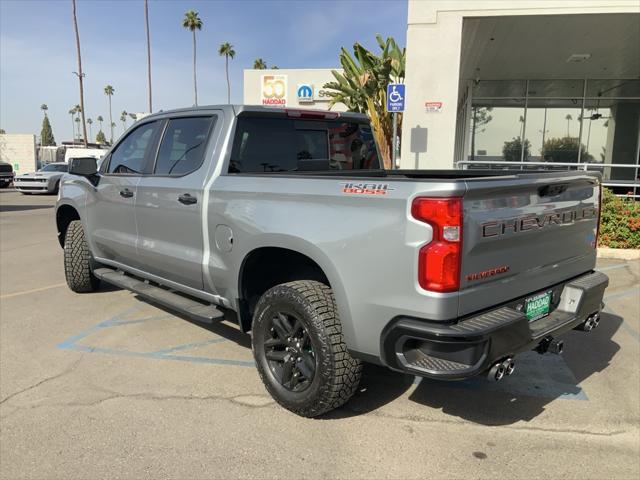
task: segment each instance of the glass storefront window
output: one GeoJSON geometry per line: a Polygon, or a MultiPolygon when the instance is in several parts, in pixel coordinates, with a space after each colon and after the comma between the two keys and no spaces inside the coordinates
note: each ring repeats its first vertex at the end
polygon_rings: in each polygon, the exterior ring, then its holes
{"type": "Polygon", "coordinates": [[[524,100],[510,100],[508,106],[477,106],[473,108],[471,129],[472,133],[471,151],[475,153],[475,158],[481,161],[485,157],[502,160],[521,161],[521,139],[523,135],[524,117],[524,100]]]}
{"type": "MultiPolygon", "coordinates": [[[[472,101],[467,132],[469,136],[465,142],[468,160],[549,162],[622,164],[640,166],[640,79],[550,79],[545,80],[484,80],[473,82],[471,90],[472,101]]],[[[632,181],[639,175],[639,168],[609,167],[603,169],[606,180],[632,181]]]]}
{"type": "Polygon", "coordinates": [[[604,103],[600,101],[587,100],[585,103],[585,110],[583,116],[584,121],[582,142],[585,150],[589,156],[593,157],[593,162],[604,162],[611,163],[611,155],[607,156],[607,142],[614,130],[615,125],[612,119],[611,102],[604,103]]]}
{"type": "Polygon", "coordinates": [[[529,107],[527,111],[527,120],[525,136],[531,144],[531,161],[562,162],[578,162],[579,137],[581,114],[581,108],[565,108],[557,107],[529,107]]]}

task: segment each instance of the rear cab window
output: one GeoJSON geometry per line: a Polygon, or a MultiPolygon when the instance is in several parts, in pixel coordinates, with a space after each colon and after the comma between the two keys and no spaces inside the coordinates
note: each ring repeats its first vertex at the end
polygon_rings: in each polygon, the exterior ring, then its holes
{"type": "Polygon", "coordinates": [[[321,171],[380,169],[382,164],[369,123],[340,118],[321,120],[266,116],[242,115],[238,117],[228,172],[233,173],[245,173],[321,171]]]}

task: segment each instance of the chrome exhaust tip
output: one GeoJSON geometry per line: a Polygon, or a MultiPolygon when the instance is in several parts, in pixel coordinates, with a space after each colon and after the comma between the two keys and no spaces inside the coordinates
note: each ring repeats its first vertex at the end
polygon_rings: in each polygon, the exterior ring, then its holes
{"type": "Polygon", "coordinates": [[[515,362],[513,358],[509,357],[502,362],[502,365],[505,371],[505,376],[509,376],[514,373],[515,367],[515,362]]]}
{"type": "Polygon", "coordinates": [[[497,382],[503,379],[506,373],[506,370],[502,362],[497,362],[491,367],[487,376],[488,380],[497,382]]]}
{"type": "Polygon", "coordinates": [[[597,328],[600,322],[600,313],[596,312],[588,317],[582,324],[580,324],[578,328],[586,332],[590,332],[594,329],[597,328]]]}

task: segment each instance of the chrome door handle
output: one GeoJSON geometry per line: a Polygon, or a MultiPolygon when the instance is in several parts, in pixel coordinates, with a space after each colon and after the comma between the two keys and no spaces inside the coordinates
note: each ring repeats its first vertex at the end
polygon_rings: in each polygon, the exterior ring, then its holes
{"type": "Polygon", "coordinates": [[[120,196],[122,196],[124,198],[130,198],[134,196],[134,193],[130,190],[126,188],[125,189],[120,191],[120,196]]]}

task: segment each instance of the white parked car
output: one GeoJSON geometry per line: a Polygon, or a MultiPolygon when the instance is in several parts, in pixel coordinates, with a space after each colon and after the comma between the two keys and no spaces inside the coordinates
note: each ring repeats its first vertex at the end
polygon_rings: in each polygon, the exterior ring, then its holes
{"type": "Polygon", "coordinates": [[[57,194],[61,178],[68,170],[68,164],[61,162],[59,163],[51,163],[46,165],[38,171],[17,176],[14,179],[14,188],[24,194],[41,193],[57,194]]]}

